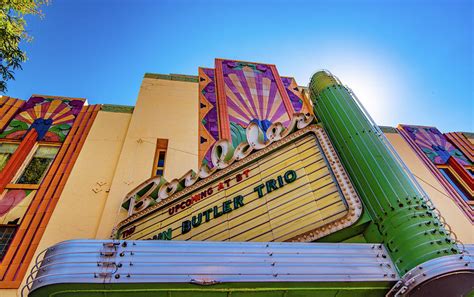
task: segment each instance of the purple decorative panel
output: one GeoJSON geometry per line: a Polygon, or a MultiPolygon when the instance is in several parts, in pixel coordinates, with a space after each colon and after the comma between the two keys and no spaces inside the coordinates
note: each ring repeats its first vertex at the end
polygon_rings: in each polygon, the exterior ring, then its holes
{"type": "Polygon", "coordinates": [[[58,142],[63,142],[68,133],[75,119],[84,104],[84,100],[76,99],[64,99],[41,97],[31,97],[23,106],[15,117],[11,120],[9,124],[0,135],[0,138],[17,139],[22,139],[23,137],[31,127],[35,127],[39,135],[38,140],[58,142]]]}
{"type": "Polygon", "coordinates": [[[289,97],[291,103],[295,112],[301,112],[305,113],[308,111],[304,110],[303,96],[300,91],[299,92],[298,86],[294,78],[290,77],[282,77],[281,79],[289,97]]]}
{"type": "Polygon", "coordinates": [[[214,79],[215,74],[214,69],[204,68],[199,68],[199,118],[200,122],[199,127],[199,159],[201,163],[211,164],[210,154],[212,145],[219,139],[219,131],[217,107],[217,100],[216,87],[214,79]]]}
{"type": "Polygon", "coordinates": [[[274,65],[239,61],[216,59],[215,64],[215,69],[205,68],[199,68],[199,162],[211,165],[210,154],[212,147],[216,141],[223,139],[231,140],[234,147],[246,139],[246,127],[253,122],[264,132],[274,123],[279,122],[288,127],[294,112],[311,113],[295,80],[287,77],[281,78],[274,65]]]}
{"type": "Polygon", "coordinates": [[[434,127],[415,126],[407,125],[400,125],[409,136],[432,162],[437,165],[442,165],[447,163],[450,157],[454,158],[462,165],[470,165],[470,163],[461,151],[451,144],[443,134],[439,130],[434,127]]]}
{"type": "Polygon", "coordinates": [[[227,109],[233,145],[237,145],[245,139],[245,129],[250,122],[254,122],[259,125],[262,131],[266,131],[271,124],[279,122],[286,126],[290,121],[290,116],[285,107],[282,96],[279,91],[275,76],[269,65],[225,60],[222,63],[223,78],[225,85],[225,93],[227,109]]]}

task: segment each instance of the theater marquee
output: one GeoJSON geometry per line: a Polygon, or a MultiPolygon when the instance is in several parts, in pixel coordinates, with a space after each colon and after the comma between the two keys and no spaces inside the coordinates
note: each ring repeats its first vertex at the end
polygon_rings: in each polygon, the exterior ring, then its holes
{"type": "Polygon", "coordinates": [[[119,225],[115,236],[121,239],[241,241],[311,241],[351,225],[357,220],[361,212],[361,204],[323,129],[316,125],[310,125],[285,137],[215,173],[187,188],[133,215],[119,225]]]}

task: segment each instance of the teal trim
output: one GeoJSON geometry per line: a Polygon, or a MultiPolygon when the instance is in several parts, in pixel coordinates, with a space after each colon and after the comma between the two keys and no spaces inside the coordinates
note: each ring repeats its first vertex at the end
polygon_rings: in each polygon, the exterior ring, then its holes
{"type": "Polygon", "coordinates": [[[107,104],[103,104],[101,107],[101,111],[107,112],[126,113],[133,113],[134,109],[134,106],[118,105],[107,104]]]}
{"type": "Polygon", "coordinates": [[[169,80],[187,82],[193,82],[197,83],[198,81],[198,76],[189,75],[177,74],[168,74],[170,75],[165,74],[145,73],[144,78],[151,78],[156,79],[169,80]]]}

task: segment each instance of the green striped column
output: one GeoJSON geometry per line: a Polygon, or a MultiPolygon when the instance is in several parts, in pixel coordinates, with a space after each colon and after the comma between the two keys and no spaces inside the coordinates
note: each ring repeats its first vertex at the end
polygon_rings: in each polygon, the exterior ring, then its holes
{"type": "Polygon", "coordinates": [[[334,76],[327,72],[321,71],[313,75],[310,84],[310,93],[317,117],[321,120],[356,188],[367,210],[375,223],[387,249],[401,276],[416,266],[433,258],[458,253],[457,247],[423,196],[421,192],[397,160],[394,155],[383,141],[374,126],[364,113],[350,93],[334,76]]]}

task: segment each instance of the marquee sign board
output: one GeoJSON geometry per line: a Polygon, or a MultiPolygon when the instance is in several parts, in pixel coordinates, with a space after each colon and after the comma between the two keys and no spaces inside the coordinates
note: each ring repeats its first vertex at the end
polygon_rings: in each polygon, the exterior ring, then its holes
{"type": "Polygon", "coordinates": [[[349,226],[357,220],[361,212],[361,204],[323,129],[316,125],[310,125],[260,150],[182,191],[134,215],[120,224],[116,236],[121,239],[200,240],[229,241],[311,241],[345,227],[349,226]]]}

